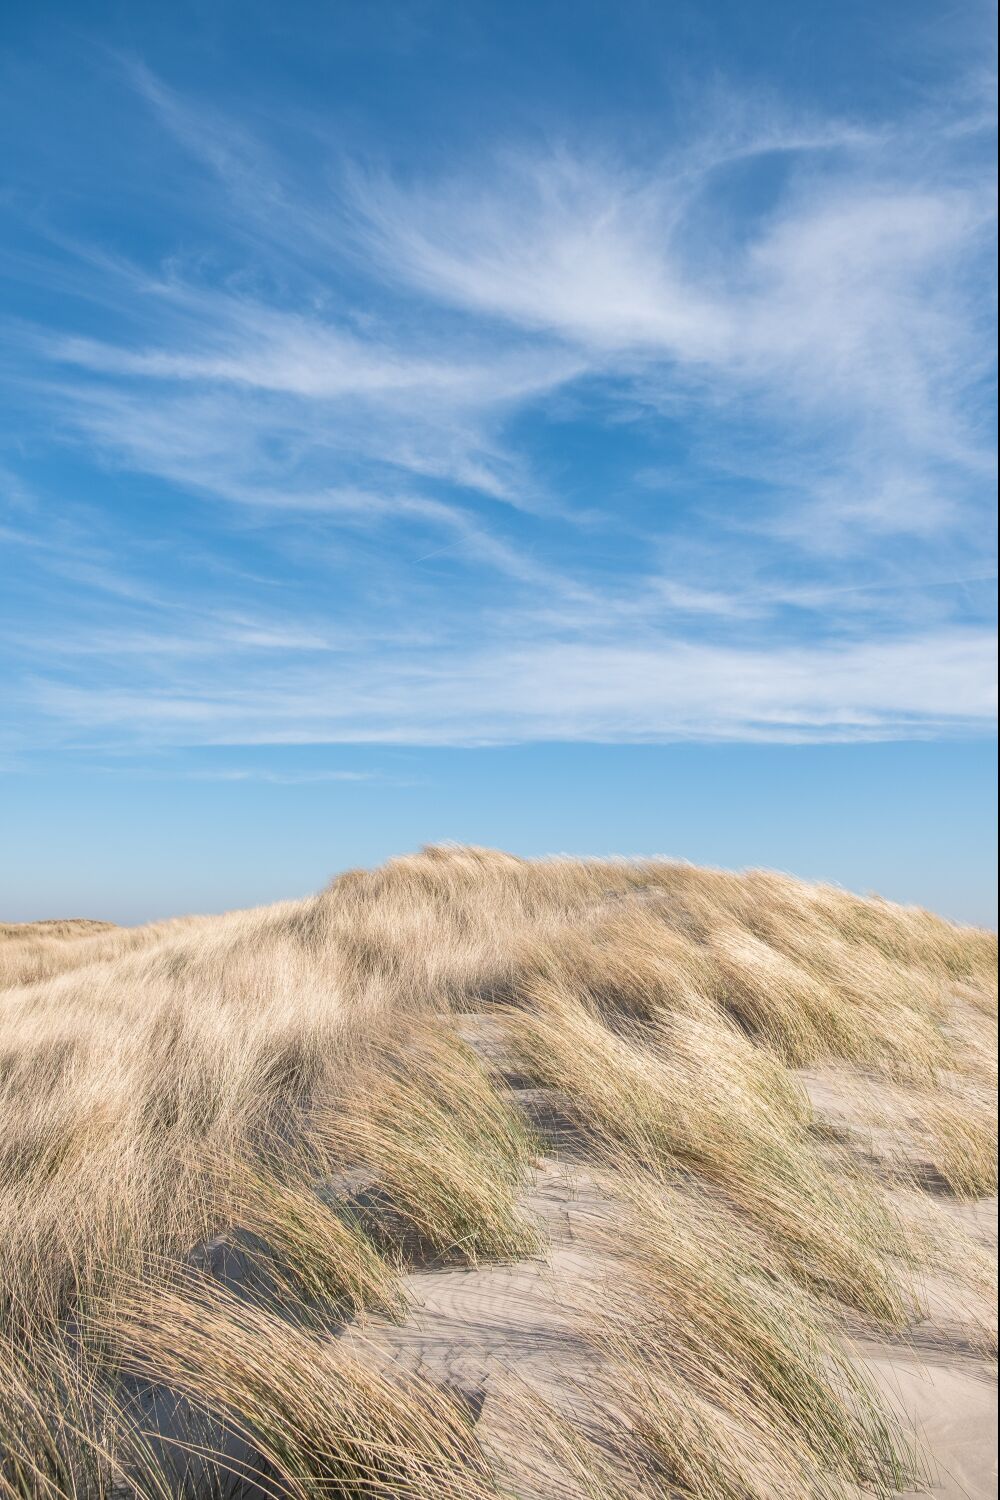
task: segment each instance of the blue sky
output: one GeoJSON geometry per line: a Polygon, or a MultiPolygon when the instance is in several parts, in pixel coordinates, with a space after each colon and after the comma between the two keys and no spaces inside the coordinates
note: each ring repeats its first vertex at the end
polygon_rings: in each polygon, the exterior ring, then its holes
{"type": "Polygon", "coordinates": [[[0,899],[7,918],[86,913],[128,920],[300,894],[341,868],[438,838],[473,839],[525,852],[664,853],[727,865],[767,864],[994,921],[995,487],[995,35],[987,5],[790,3],[388,0],[371,3],[40,4],[3,14],[0,289],[4,312],[0,639],[6,712],[0,748],[5,852],[0,899]]]}

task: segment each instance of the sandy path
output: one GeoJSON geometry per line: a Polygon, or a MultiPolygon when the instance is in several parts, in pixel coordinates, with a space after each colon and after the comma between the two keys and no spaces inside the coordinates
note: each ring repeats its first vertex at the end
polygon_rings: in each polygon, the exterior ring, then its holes
{"type": "MultiPolygon", "coordinates": [[[[587,1398],[587,1372],[595,1360],[578,1313],[581,1289],[598,1286],[611,1265],[594,1242],[594,1228],[615,1210],[583,1167],[548,1154],[540,1160],[520,1204],[525,1215],[540,1231],[543,1246],[536,1257],[511,1265],[413,1270],[404,1280],[412,1311],[401,1325],[376,1316],[345,1332],[376,1358],[431,1379],[459,1398],[477,1418],[477,1438],[507,1476],[519,1500],[585,1500],[588,1491],[576,1483],[548,1446],[516,1423],[517,1403],[543,1404],[585,1426],[600,1427],[587,1398]]],[[[475,1013],[457,1017],[458,1030],[492,1068],[506,1079],[514,1097],[555,1149],[566,1148],[571,1131],[554,1091],[531,1087],[512,1070],[500,1022],[492,1015],[475,1013]]]]}
{"type": "Polygon", "coordinates": [[[543,1254],[522,1263],[464,1269],[416,1270],[404,1280],[413,1311],[401,1325],[370,1318],[358,1334],[369,1351],[403,1369],[433,1380],[462,1401],[477,1419],[477,1435],[483,1447],[509,1475],[521,1500],[573,1500],[584,1495],[544,1446],[510,1424],[509,1397],[513,1389],[586,1423],[591,1414],[586,1399],[588,1365],[595,1359],[567,1302],[567,1288],[590,1284],[602,1274],[600,1255],[588,1242],[587,1226],[608,1204],[558,1161],[542,1161],[532,1189],[524,1198],[522,1207],[542,1229],[546,1241],[543,1254]]]}

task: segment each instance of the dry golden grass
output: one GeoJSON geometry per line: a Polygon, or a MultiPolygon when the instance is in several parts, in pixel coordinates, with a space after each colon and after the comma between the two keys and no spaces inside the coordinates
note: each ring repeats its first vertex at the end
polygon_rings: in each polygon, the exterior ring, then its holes
{"type": "Polygon", "coordinates": [[[373,1046],[348,1085],[314,1113],[309,1135],[319,1164],[332,1173],[361,1173],[365,1187],[363,1202],[355,1211],[372,1239],[424,1257],[460,1260],[473,1265],[482,1258],[515,1259],[531,1253],[539,1244],[530,1224],[518,1211],[517,1200],[538,1147],[521,1116],[493,1087],[474,1054],[453,1035],[428,1022],[413,1025],[391,1045],[373,1046]]]}
{"type": "Polygon", "coordinates": [[[622,1274],[605,1298],[592,1333],[606,1361],[633,1445],[648,1449],[648,1466],[676,1478],[688,1493],[729,1499],[844,1495],[856,1484],[872,1494],[891,1495],[916,1471],[906,1443],[844,1351],[835,1322],[790,1277],[772,1238],[693,1185],[666,1187],[615,1158],[610,1190],[622,1204],[622,1215],[605,1234],[608,1252],[622,1265],[622,1274]]]}
{"type": "Polygon", "coordinates": [[[887,1256],[909,1251],[903,1232],[879,1192],[842,1163],[839,1173],[828,1167],[808,1132],[808,1107],[779,1066],[720,1018],[697,1019],[682,1014],[644,1037],[615,1035],[568,999],[543,992],[542,1009],[518,1017],[514,1033],[530,1070],[567,1094],[600,1148],[624,1146],[628,1158],[659,1180],[675,1168],[714,1186],[768,1236],[790,1274],[817,1291],[826,1292],[890,1325],[901,1326],[914,1311],[913,1300],[887,1256]]]}
{"type": "MultiPolygon", "coordinates": [[[[631,1438],[616,1458],[559,1412],[534,1411],[588,1495],[761,1496],[891,1494],[906,1463],[897,1437],[842,1351],[839,1308],[879,1325],[906,1326],[933,1245],[893,1204],[877,1177],[819,1136],[796,1067],[847,1066],[896,1091],[923,1120],[928,1159],[958,1196],[994,1186],[995,1119],[985,1091],[995,1073],[996,939],[927,914],[762,872],[737,875],[656,861],[524,861],[489,851],[447,847],[342,876],[317,898],[215,918],[186,918],[133,930],[72,922],[0,927],[0,1497],[180,1494],[177,1464],[160,1428],[145,1438],[125,1395],[139,1375],[178,1400],[209,1450],[226,1435],[268,1475],[257,1494],[478,1497],[500,1486],[467,1418],[429,1384],[400,1380],[342,1348],[329,1330],[370,1310],[404,1316],[401,1272],[412,1258],[471,1264],[532,1254],[539,1238],[519,1205],[538,1145],[502,1085],[454,1035],[451,1013],[489,1009],[506,1021],[533,1080],[560,1091],[622,1200],[621,1280],[593,1334],[612,1380],[601,1400],[631,1438]]],[[[192,1494],[223,1494],[228,1451],[190,1455],[192,1494]]]]}
{"type": "Polygon", "coordinates": [[[162,1286],[153,1297],[143,1285],[131,1297],[124,1287],[100,1314],[102,1335],[114,1345],[127,1373],[165,1383],[202,1415],[205,1432],[220,1427],[243,1441],[272,1492],[304,1500],[320,1495],[365,1495],[377,1500],[421,1500],[432,1495],[445,1500],[478,1500],[499,1491],[478,1445],[470,1418],[428,1381],[390,1377],[333,1339],[318,1336],[195,1277],[162,1286]]]}

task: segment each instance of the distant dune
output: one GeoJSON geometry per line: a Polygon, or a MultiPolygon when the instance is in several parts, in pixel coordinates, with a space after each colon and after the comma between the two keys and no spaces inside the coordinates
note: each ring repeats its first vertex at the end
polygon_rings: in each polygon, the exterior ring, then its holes
{"type": "Polygon", "coordinates": [[[757,870],[740,875],[666,862],[523,860],[485,849],[433,847],[370,872],[348,871],[314,899],[128,929],[79,919],[0,926],[0,1498],[133,1496],[575,1500],[799,1500],[800,1496],[995,1495],[996,937],[922,912],[757,870]]]}
{"type": "Polygon", "coordinates": [[[63,918],[17,923],[0,923],[0,941],[25,940],[32,942],[38,939],[80,937],[114,929],[116,924],[95,919],[83,918],[63,918]]]}

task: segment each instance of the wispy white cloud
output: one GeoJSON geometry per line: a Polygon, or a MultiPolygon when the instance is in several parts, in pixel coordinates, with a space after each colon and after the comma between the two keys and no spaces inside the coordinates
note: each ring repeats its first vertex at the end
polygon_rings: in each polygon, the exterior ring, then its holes
{"type": "MultiPolygon", "coordinates": [[[[501,360],[489,378],[482,368],[440,366],[433,372],[415,368],[379,384],[372,368],[368,386],[362,368],[354,385],[350,372],[316,374],[311,392],[281,390],[277,373],[266,374],[249,359],[228,371],[189,356],[169,372],[169,356],[157,355],[120,356],[118,351],[90,351],[95,369],[120,365],[122,375],[141,373],[157,381],[155,400],[128,379],[119,383],[52,380],[48,389],[78,433],[121,463],[225,499],[281,508],[314,504],[317,491],[344,488],[328,482],[338,463],[365,462],[402,476],[445,481],[528,510],[546,503],[536,479],[500,441],[498,431],[505,412],[514,404],[551,389],[574,372],[567,359],[551,365],[545,380],[540,370],[505,370],[501,360]],[[157,383],[170,372],[170,386],[157,383]]],[[[311,379],[304,365],[297,374],[300,387],[311,379]]]]}
{"type": "MultiPolygon", "coordinates": [[[[390,275],[457,306],[564,341],[587,357],[593,370],[631,381],[638,400],[700,423],[708,413],[716,441],[719,417],[738,404],[743,435],[747,417],[787,428],[787,439],[769,445],[769,477],[787,485],[798,478],[795,508],[811,529],[820,515],[885,532],[930,532],[956,519],[955,488],[927,468],[946,465],[968,476],[992,472],[991,442],[969,418],[967,396],[992,368],[975,270],[990,254],[995,222],[986,174],[956,174],[952,164],[928,164],[905,133],[886,141],[843,132],[814,156],[808,136],[771,134],[747,141],[743,157],[765,160],[783,145],[797,160],[778,202],[751,215],[734,232],[724,191],[717,182],[718,155],[688,151],[641,169],[558,151],[547,155],[509,155],[489,171],[439,184],[401,186],[381,177],[354,178],[362,241],[390,275]],[[807,466],[797,462],[796,445],[809,444],[807,466]],[[838,455],[833,473],[823,472],[831,451],[838,455]]],[[[719,458],[754,477],[762,456],[740,453],[733,444],[719,458]]]]}
{"type": "MultiPolygon", "coordinates": [[[[726,408],[790,431],[766,455],[721,449],[714,461],[767,476],[795,493],[779,523],[786,536],[831,534],[836,525],[925,534],[956,520],[956,485],[927,466],[989,473],[990,445],[967,416],[966,394],[989,369],[978,298],[966,273],[989,249],[994,216],[980,175],[927,160],[907,131],[873,133],[852,125],[735,118],[643,165],[561,149],[508,153],[446,181],[402,185],[374,172],[349,174],[350,198],[323,209],[283,193],[282,219],[312,225],[313,272],[323,241],[341,261],[360,253],[390,281],[466,313],[465,322],[323,312],[270,304],[254,296],[170,277],[147,281],[144,304],[161,300],[160,340],[135,347],[66,335],[48,341],[51,356],[103,379],[60,390],[89,438],[170,479],[245,492],[251,483],[229,453],[235,431],[259,474],[263,447],[358,455],[530,507],[539,502],[538,480],[501,434],[508,415],[580,379],[624,381],[641,409],[712,421],[713,444],[726,408]],[[775,157],[788,158],[778,199],[733,223],[724,174],[736,163],[764,170],[775,157]],[[138,391],[144,383],[158,388],[155,408],[138,391]],[[804,474],[795,449],[810,447],[804,474]],[[825,473],[824,449],[839,456],[825,473]]],[[[224,126],[205,123],[143,72],[140,86],[185,144],[216,140],[224,126]]],[[[204,162],[240,197],[230,148],[204,147],[204,162]]],[[[246,171],[272,181],[281,164],[256,160],[246,171]]],[[[285,498],[304,485],[285,465],[285,498]]],[[[241,161],[253,144],[238,130],[241,161]]]]}
{"type": "Polygon", "coordinates": [[[349,743],[482,744],[524,739],[677,740],[851,741],[988,729],[996,717],[995,639],[987,630],[948,630],[885,642],[751,650],[666,639],[602,645],[523,642],[430,661],[383,653],[362,672],[350,663],[341,671],[303,669],[220,688],[195,679],[155,693],[38,684],[37,701],[44,711],[69,720],[80,730],[121,731],[160,743],[349,743]]]}
{"type": "Polygon", "coordinates": [[[494,350],[490,358],[452,351],[444,358],[381,342],[375,334],[365,338],[295,313],[280,313],[255,304],[202,294],[191,301],[193,318],[208,320],[200,338],[189,328],[183,349],[131,350],[80,337],[54,339],[47,345],[51,358],[80,366],[95,373],[238,387],[317,400],[351,398],[405,402],[418,394],[424,402],[442,398],[461,408],[500,405],[528,399],[583,373],[586,361],[569,353],[532,347],[494,350]]]}
{"type": "Polygon", "coordinates": [[[147,517],[131,564],[115,556],[124,513],[90,500],[108,532],[96,542],[81,524],[59,539],[19,513],[13,523],[39,572],[75,584],[70,630],[7,632],[29,667],[18,701],[45,733],[174,745],[362,741],[467,744],[537,738],[842,740],[978,731],[991,722],[991,638],[962,581],[982,579],[983,499],[992,461],[981,396],[991,368],[980,287],[993,224],[977,162],[948,145],[960,122],[946,111],[933,151],[929,118],[896,126],[790,118],[776,107],[741,108],[720,91],[703,134],[631,153],[565,143],[475,152],[433,181],[338,165],[321,190],[240,125],[193,107],[140,68],[131,77],[168,132],[209,173],[205,234],[228,248],[225,270],[189,250],[145,266],[98,254],[86,266],[113,326],[19,331],[19,398],[120,486],[134,473],[159,480],[165,508],[196,503],[206,515],[198,547],[221,560],[236,537],[254,556],[228,573],[190,567],[182,547],[161,589],[146,588],[147,517]],[[274,563],[285,600],[261,605],[267,563],[274,563]]]}
{"type": "Polygon", "coordinates": [[[164,771],[158,774],[166,778],[204,781],[222,783],[259,783],[282,786],[291,786],[330,783],[360,783],[383,779],[374,772],[326,769],[294,771],[274,771],[263,768],[230,767],[213,769],[207,768],[164,771]]]}

